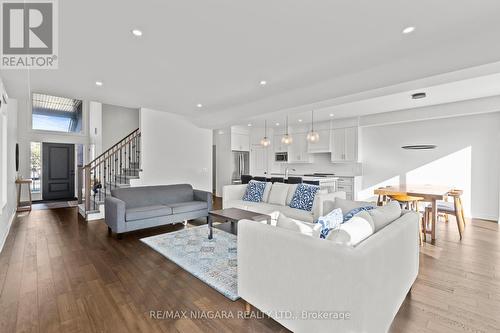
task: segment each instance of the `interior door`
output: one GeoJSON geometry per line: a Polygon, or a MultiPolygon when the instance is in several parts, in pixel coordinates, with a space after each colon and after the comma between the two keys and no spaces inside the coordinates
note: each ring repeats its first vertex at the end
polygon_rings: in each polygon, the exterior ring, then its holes
{"type": "Polygon", "coordinates": [[[75,148],[73,144],[43,143],[42,148],[42,189],[43,187],[42,196],[43,200],[70,199],[74,198],[75,176],[75,148]]]}

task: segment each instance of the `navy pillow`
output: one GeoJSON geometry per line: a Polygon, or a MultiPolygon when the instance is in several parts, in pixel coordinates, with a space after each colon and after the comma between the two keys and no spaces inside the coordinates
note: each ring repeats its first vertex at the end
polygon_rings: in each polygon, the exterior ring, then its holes
{"type": "Polygon", "coordinates": [[[351,219],[353,216],[362,211],[368,211],[373,209],[376,207],[370,206],[366,206],[362,207],[354,208],[344,215],[343,219],[343,223],[344,223],[351,219]]]}
{"type": "Polygon", "coordinates": [[[266,182],[251,180],[247,185],[246,191],[242,199],[242,200],[246,201],[257,202],[261,202],[264,192],[266,186],[266,182]]]}
{"type": "Polygon", "coordinates": [[[313,206],[314,200],[316,194],[319,190],[319,186],[315,185],[305,184],[298,184],[298,185],[289,206],[293,208],[299,209],[307,211],[311,211],[313,206]]]}

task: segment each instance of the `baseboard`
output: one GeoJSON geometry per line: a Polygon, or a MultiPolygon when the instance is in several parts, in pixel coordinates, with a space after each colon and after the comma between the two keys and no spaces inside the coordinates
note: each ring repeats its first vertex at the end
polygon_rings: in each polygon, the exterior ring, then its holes
{"type": "Polygon", "coordinates": [[[5,244],[7,238],[10,232],[11,227],[13,222],[16,215],[16,209],[14,209],[11,214],[11,216],[8,223],[7,230],[3,238],[0,243],[0,253],[1,253],[5,244]]]}

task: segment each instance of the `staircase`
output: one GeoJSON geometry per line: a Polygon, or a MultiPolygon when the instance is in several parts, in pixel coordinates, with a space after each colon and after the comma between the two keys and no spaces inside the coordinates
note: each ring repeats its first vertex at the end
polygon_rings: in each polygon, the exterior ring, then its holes
{"type": "Polygon", "coordinates": [[[79,212],[87,221],[104,218],[104,202],[106,197],[111,195],[111,190],[130,186],[130,181],[134,179],[139,179],[140,170],[140,144],[141,134],[138,128],[86,165],[78,169],[78,184],[79,212]]]}

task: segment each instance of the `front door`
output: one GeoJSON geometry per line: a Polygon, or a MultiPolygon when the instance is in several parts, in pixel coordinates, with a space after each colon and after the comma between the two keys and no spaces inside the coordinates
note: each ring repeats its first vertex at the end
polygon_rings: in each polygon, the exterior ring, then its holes
{"type": "Polygon", "coordinates": [[[43,200],[70,199],[74,198],[75,170],[75,162],[74,155],[75,149],[73,144],[43,143],[42,150],[42,161],[43,165],[42,170],[42,186],[43,190],[42,195],[43,200]]]}

